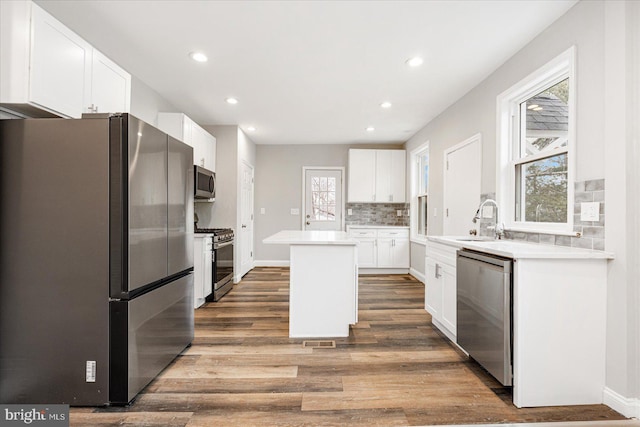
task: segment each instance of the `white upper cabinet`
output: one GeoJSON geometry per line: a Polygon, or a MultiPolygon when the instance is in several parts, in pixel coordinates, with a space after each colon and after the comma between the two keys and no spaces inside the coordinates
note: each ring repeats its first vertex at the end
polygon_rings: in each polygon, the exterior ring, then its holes
{"type": "Polygon", "coordinates": [[[94,48],[92,56],[90,95],[85,104],[86,105],[85,112],[93,112],[97,113],[106,112],[114,113],[119,112],[129,112],[130,108],[131,80],[131,75],[117,65],[94,48]]]}
{"type": "Polygon", "coordinates": [[[405,150],[387,150],[349,149],[349,158],[348,202],[405,203],[405,170],[406,154],[405,150]]]}
{"type": "Polygon", "coordinates": [[[216,138],[196,123],[183,113],[172,113],[162,112],[158,114],[158,128],[172,136],[193,147],[194,164],[215,172],[216,154],[216,138]]]}
{"type": "Polygon", "coordinates": [[[27,1],[0,2],[0,103],[5,108],[29,116],[37,117],[58,116],[78,118],[85,112],[96,112],[95,107],[101,112],[129,112],[131,76],[72,31],[35,4],[27,1]]]}

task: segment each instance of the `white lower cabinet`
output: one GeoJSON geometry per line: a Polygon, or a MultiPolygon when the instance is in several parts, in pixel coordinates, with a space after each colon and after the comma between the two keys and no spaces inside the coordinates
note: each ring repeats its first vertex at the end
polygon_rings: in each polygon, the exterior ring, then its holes
{"type": "Polygon", "coordinates": [[[456,273],[456,248],[451,246],[432,242],[428,242],[426,247],[425,270],[425,309],[431,314],[433,324],[437,327],[454,342],[456,341],[457,294],[456,273]]]}
{"type": "Polygon", "coordinates": [[[349,236],[359,241],[358,250],[358,264],[360,269],[401,269],[405,270],[409,268],[410,258],[410,250],[409,231],[407,227],[379,227],[381,228],[351,226],[349,229],[349,236]]]}
{"type": "Polygon", "coordinates": [[[194,239],[194,308],[197,308],[204,304],[206,297],[212,293],[212,257],[213,237],[210,235],[196,235],[194,239]]]}

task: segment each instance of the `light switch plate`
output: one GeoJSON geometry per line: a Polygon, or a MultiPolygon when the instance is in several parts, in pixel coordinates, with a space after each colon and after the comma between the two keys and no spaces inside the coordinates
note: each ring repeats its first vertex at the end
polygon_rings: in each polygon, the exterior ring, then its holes
{"type": "Polygon", "coordinates": [[[347,209],[347,214],[350,215],[348,216],[353,215],[353,213],[352,209],[347,209]]]}
{"type": "Polygon", "coordinates": [[[400,217],[402,216],[402,210],[397,210],[397,216],[400,217]]]}
{"type": "Polygon", "coordinates": [[[300,213],[299,209],[297,208],[291,208],[290,212],[292,216],[293,215],[299,215],[300,213]]]}
{"type": "Polygon", "coordinates": [[[580,221],[599,221],[599,217],[600,203],[598,202],[581,202],[581,206],[580,221]]]}
{"type": "Polygon", "coordinates": [[[260,208],[260,214],[264,215],[266,212],[265,208],[263,207],[264,208],[260,208]]]}

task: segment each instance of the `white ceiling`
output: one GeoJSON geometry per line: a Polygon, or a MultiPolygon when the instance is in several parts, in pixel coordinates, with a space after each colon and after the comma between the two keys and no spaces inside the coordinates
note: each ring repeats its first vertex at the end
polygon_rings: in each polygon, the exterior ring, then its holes
{"type": "Polygon", "coordinates": [[[40,5],[200,124],[236,124],[245,130],[250,126],[256,127],[249,137],[258,144],[376,143],[404,142],[450,105],[479,83],[574,4],[577,0],[418,1],[88,1],[37,0],[40,5]],[[210,60],[202,65],[187,57],[191,51],[203,51],[210,60]],[[421,67],[411,68],[404,63],[411,56],[421,56],[426,60],[421,67]],[[240,103],[231,106],[224,101],[228,97],[236,97],[240,103]],[[394,104],[388,110],[379,107],[384,100],[394,104]],[[365,132],[366,126],[375,126],[375,132],[365,132]]]}

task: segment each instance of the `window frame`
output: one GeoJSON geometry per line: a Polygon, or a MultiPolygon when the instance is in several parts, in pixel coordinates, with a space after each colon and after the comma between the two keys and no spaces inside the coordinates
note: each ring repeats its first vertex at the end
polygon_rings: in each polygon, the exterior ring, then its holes
{"type": "Polygon", "coordinates": [[[507,230],[548,234],[577,235],[574,229],[575,144],[576,102],[576,79],[575,66],[576,50],[573,46],[568,49],[534,72],[502,93],[497,97],[496,164],[497,201],[500,208],[500,217],[504,219],[504,225],[507,230]],[[551,223],[520,221],[515,221],[516,191],[517,180],[516,171],[517,165],[567,152],[567,223],[551,223]],[[520,105],[523,102],[567,78],[569,79],[568,126],[568,137],[567,146],[555,151],[526,157],[519,157],[521,116],[520,105]]]}
{"type": "MultiPolygon", "coordinates": [[[[410,162],[410,184],[411,192],[410,215],[410,232],[411,236],[410,240],[415,243],[426,244],[427,240],[427,234],[418,234],[418,198],[422,196],[427,196],[427,217],[428,215],[428,204],[429,188],[431,180],[428,178],[427,187],[424,192],[420,192],[422,185],[421,162],[421,158],[425,153],[429,155],[428,165],[430,162],[430,145],[429,140],[425,142],[411,151],[409,156],[410,162]]],[[[427,222],[427,231],[428,229],[428,220],[427,222]]]]}

